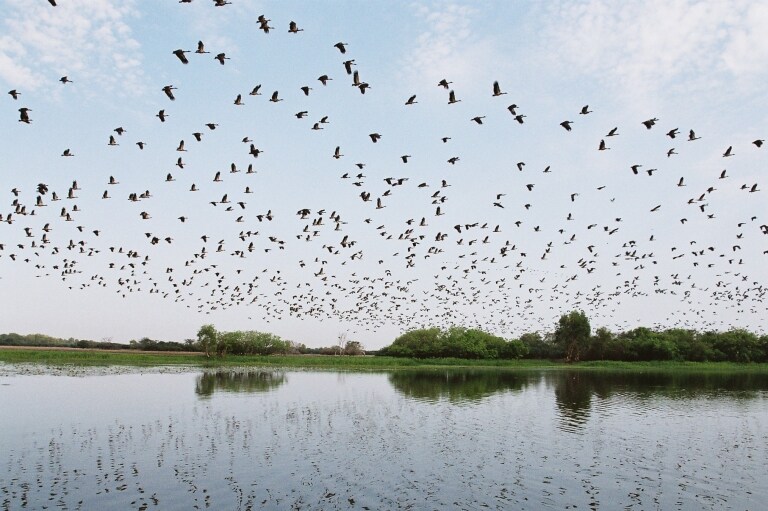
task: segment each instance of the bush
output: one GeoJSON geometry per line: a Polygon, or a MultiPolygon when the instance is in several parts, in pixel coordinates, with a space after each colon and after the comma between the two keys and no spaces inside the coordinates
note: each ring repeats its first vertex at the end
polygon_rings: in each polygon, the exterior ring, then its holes
{"type": "Polygon", "coordinates": [[[401,335],[391,345],[380,350],[377,354],[386,356],[424,358],[448,358],[481,359],[519,358],[527,352],[526,346],[519,341],[507,341],[502,338],[477,329],[469,329],[462,327],[453,327],[445,331],[434,327],[427,329],[412,330],[401,335]]]}

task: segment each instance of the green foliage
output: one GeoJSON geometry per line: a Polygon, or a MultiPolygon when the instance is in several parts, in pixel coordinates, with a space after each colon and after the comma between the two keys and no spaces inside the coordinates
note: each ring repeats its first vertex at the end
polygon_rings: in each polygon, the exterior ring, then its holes
{"type": "Polygon", "coordinates": [[[422,359],[429,358],[488,359],[510,359],[522,357],[526,352],[526,346],[519,341],[507,341],[501,338],[477,329],[469,329],[462,327],[453,327],[445,331],[434,327],[427,329],[412,330],[401,335],[389,346],[379,351],[378,355],[398,357],[410,357],[422,359]]]}
{"type": "Polygon", "coordinates": [[[66,340],[41,334],[35,334],[23,335],[15,333],[8,333],[6,334],[0,334],[0,345],[5,346],[34,346],[57,347],[75,347],[78,341],[74,339],[70,339],[66,340]]]}
{"type": "Polygon", "coordinates": [[[550,335],[543,338],[538,332],[523,334],[518,341],[522,344],[527,353],[524,357],[532,359],[547,359],[549,360],[560,359],[564,357],[564,352],[561,347],[554,343],[554,338],[550,335]]]}
{"type": "Polygon", "coordinates": [[[582,352],[586,351],[589,345],[591,329],[589,321],[586,316],[582,311],[572,311],[570,314],[561,316],[555,331],[555,341],[565,352],[566,361],[571,362],[578,362],[582,352]]]}
{"type": "Polygon", "coordinates": [[[140,341],[130,341],[129,345],[130,349],[136,349],[146,351],[185,351],[189,350],[189,347],[177,342],[167,341],[156,341],[144,336],[140,341]]]}
{"type": "Polygon", "coordinates": [[[218,334],[215,328],[211,323],[203,326],[198,330],[197,337],[197,342],[207,358],[210,358],[217,347],[217,340],[218,334]]]}

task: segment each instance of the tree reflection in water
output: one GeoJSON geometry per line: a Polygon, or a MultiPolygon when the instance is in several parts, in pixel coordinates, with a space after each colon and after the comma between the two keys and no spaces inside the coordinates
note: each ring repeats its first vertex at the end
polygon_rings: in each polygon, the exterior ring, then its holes
{"type": "Polygon", "coordinates": [[[404,396],[428,402],[435,402],[446,399],[456,404],[477,402],[495,394],[508,391],[521,391],[530,386],[545,385],[553,389],[558,427],[564,431],[577,432],[585,426],[596,407],[603,406],[607,400],[618,399],[634,405],[639,412],[652,410],[656,398],[683,400],[707,398],[752,399],[768,390],[768,375],[757,372],[709,372],[646,370],[642,371],[628,370],[615,371],[586,369],[542,371],[518,371],[493,369],[481,370],[464,370],[460,369],[434,370],[403,370],[390,373],[388,378],[395,390],[404,396]]]}
{"type": "Polygon", "coordinates": [[[668,399],[683,400],[726,397],[728,400],[753,399],[768,389],[768,375],[760,373],[728,372],[648,371],[633,371],[573,370],[571,371],[557,371],[546,373],[545,381],[554,387],[554,394],[558,412],[558,418],[561,429],[573,432],[578,431],[588,420],[593,407],[598,406],[601,401],[618,397],[622,399],[635,402],[638,406],[638,410],[650,410],[653,405],[652,400],[661,397],[668,399]],[[593,404],[593,398],[598,400],[593,404]]]}
{"type": "Polygon", "coordinates": [[[286,373],[282,371],[248,370],[220,370],[213,372],[204,372],[196,379],[195,392],[199,397],[209,397],[216,392],[251,393],[267,392],[276,389],[287,381],[286,373]]]}
{"type": "Polygon", "coordinates": [[[488,370],[437,370],[415,371],[402,370],[394,372],[389,375],[389,380],[397,391],[407,397],[428,401],[436,401],[446,398],[451,402],[457,403],[464,402],[475,402],[500,392],[509,391],[520,391],[526,386],[539,380],[541,376],[536,372],[517,372],[492,369],[488,370]]]}

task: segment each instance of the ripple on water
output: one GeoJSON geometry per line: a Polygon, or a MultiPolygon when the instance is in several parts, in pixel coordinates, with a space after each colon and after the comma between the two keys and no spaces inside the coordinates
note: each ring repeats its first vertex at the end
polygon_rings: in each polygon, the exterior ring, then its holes
{"type": "MultiPolygon", "coordinates": [[[[474,509],[616,509],[749,509],[768,498],[768,489],[762,476],[768,456],[766,399],[759,393],[731,400],[727,393],[679,394],[618,385],[610,388],[598,382],[539,375],[520,379],[463,379],[468,388],[429,389],[423,380],[371,374],[338,378],[332,373],[251,374],[247,372],[206,380],[215,384],[205,396],[196,391],[201,373],[164,373],[151,376],[157,391],[141,396],[143,413],[115,415],[119,407],[88,410],[100,395],[125,396],[137,391],[141,375],[101,375],[97,378],[62,378],[55,383],[74,399],[60,424],[32,424],[23,432],[5,428],[0,436],[0,509],[56,507],[63,509],[474,509]]],[[[11,393],[0,391],[0,405],[21,409],[11,393]]],[[[12,381],[21,390],[37,376],[19,376],[12,381]]],[[[42,391],[38,404],[49,406],[42,391]]]]}

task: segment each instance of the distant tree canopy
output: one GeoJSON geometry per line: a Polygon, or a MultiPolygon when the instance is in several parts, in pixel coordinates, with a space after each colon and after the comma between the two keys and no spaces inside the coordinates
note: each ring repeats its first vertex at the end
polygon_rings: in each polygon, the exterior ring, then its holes
{"type": "Polygon", "coordinates": [[[0,334],[0,345],[15,346],[58,347],[65,347],[87,349],[127,350],[131,349],[149,351],[191,351],[195,348],[188,343],[184,344],[172,341],[156,341],[146,337],[138,341],[133,340],[128,344],[113,342],[109,338],[99,341],[70,339],[62,339],[40,334],[21,335],[14,333],[0,334]]]}
{"type": "Polygon", "coordinates": [[[283,339],[272,333],[253,331],[242,331],[220,332],[213,325],[209,324],[201,327],[198,331],[194,346],[208,356],[245,355],[301,354],[346,355],[361,355],[365,353],[359,341],[345,341],[344,346],[333,346],[322,348],[308,348],[303,344],[283,339]]]}
{"type": "Polygon", "coordinates": [[[242,331],[218,332],[212,324],[201,326],[197,334],[197,346],[209,357],[213,355],[224,356],[228,354],[237,355],[265,355],[290,353],[293,343],[284,340],[275,334],[253,331],[242,331]]]}
{"type": "Polygon", "coordinates": [[[23,335],[15,333],[7,333],[5,334],[0,334],[0,345],[9,346],[35,346],[58,347],[74,347],[78,341],[72,338],[68,339],[62,339],[40,334],[35,334],[23,335]]]}
{"type": "Polygon", "coordinates": [[[688,329],[653,330],[645,327],[640,327],[617,334],[605,328],[598,328],[591,336],[588,321],[580,311],[561,316],[554,333],[542,337],[538,334],[525,334],[519,339],[528,349],[526,358],[564,359],[568,361],[614,360],[619,361],[674,361],[717,362],[721,361],[740,362],[768,362],[768,335],[760,336],[742,329],[735,329],[724,332],[709,332],[701,333],[688,329]]]}
{"type": "Polygon", "coordinates": [[[517,358],[563,360],[571,362],[600,360],[641,361],[752,362],[768,362],[768,335],[757,335],[742,329],[735,329],[724,332],[699,332],[687,329],[654,330],[642,327],[616,334],[605,328],[597,328],[593,333],[588,319],[582,311],[573,311],[559,318],[553,333],[542,334],[535,332],[522,334],[518,339],[506,340],[480,330],[455,327],[445,330],[434,327],[409,331],[401,335],[391,345],[379,350],[378,355],[419,358],[449,357],[475,359],[512,359],[517,358]]]}
{"type": "Polygon", "coordinates": [[[500,337],[475,329],[469,329],[461,327],[453,327],[446,330],[442,330],[434,328],[414,330],[405,333],[399,337],[389,346],[379,351],[379,355],[420,358],[439,358],[448,357],[474,359],[512,359],[522,357],[526,351],[525,346],[519,341],[507,341],[500,337]]]}

